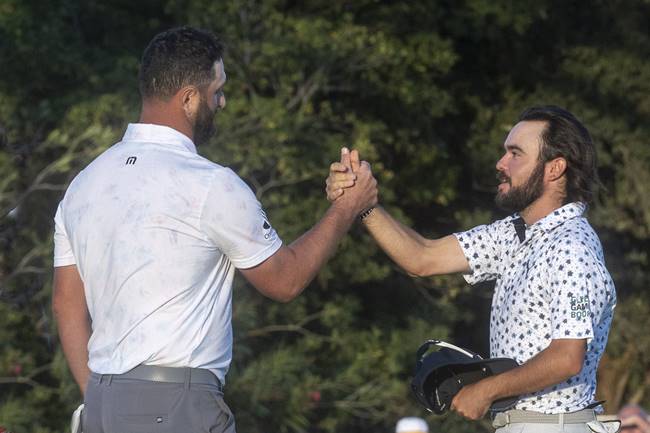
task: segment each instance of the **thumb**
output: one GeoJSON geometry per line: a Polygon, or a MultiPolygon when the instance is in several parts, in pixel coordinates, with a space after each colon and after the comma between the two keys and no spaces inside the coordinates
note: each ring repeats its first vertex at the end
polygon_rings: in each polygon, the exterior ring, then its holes
{"type": "Polygon", "coordinates": [[[343,147],[342,149],[341,147],[341,163],[346,166],[348,170],[351,170],[350,153],[349,149],[347,147],[343,147]]]}
{"type": "Polygon", "coordinates": [[[358,171],[360,167],[360,163],[359,152],[355,149],[350,152],[350,166],[353,172],[354,172],[358,171]]]}

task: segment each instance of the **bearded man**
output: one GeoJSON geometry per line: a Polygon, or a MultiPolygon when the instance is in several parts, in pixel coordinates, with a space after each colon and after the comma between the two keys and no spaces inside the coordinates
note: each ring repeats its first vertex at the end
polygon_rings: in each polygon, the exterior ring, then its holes
{"type": "Polygon", "coordinates": [[[235,420],[223,397],[223,387],[232,356],[232,282],[236,268],[262,295],[286,303],[300,294],[322,267],[359,214],[376,203],[376,184],[367,166],[361,168],[358,183],[343,200],[332,205],[314,227],[288,246],[283,244],[251,189],[231,170],[198,155],[196,146],[204,144],[214,131],[213,118],[226,105],[223,45],[211,32],[182,26],[156,35],[145,50],[141,62],[139,83],[143,109],[138,123],[130,124],[122,140],[95,159],[72,181],[55,215],[54,283],[53,306],[63,350],[69,366],[85,398],[82,422],[83,433],[184,432],[235,433],[235,420]]]}
{"type": "MultiPolygon", "coordinates": [[[[461,272],[470,284],[496,279],[491,311],[490,336],[490,356],[514,358],[520,366],[462,388],[452,401],[452,409],[468,419],[479,419],[485,415],[492,402],[505,397],[519,396],[514,409],[495,415],[492,423],[499,433],[519,431],[534,432],[586,432],[603,427],[595,419],[596,370],[606,345],[616,299],[615,287],[605,265],[600,241],[583,214],[593,198],[597,179],[595,148],[587,129],[568,111],[552,105],[525,109],[505,140],[503,157],[495,164],[499,181],[496,205],[515,213],[507,218],[438,239],[427,239],[397,221],[379,206],[362,213],[363,224],[385,252],[408,273],[419,277],[461,272]]],[[[327,184],[328,199],[334,202],[347,194],[348,188],[354,184],[358,155],[353,150],[350,160],[332,164],[327,184]]]]}

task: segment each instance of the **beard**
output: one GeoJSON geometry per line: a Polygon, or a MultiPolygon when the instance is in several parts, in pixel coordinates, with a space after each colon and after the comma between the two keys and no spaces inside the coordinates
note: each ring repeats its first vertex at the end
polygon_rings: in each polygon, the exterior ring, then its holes
{"type": "Polygon", "coordinates": [[[214,117],[215,113],[210,109],[205,99],[202,96],[199,108],[194,124],[194,142],[196,146],[206,143],[216,132],[216,128],[214,124],[214,117]]]}
{"type": "Polygon", "coordinates": [[[511,179],[501,172],[497,172],[497,178],[501,181],[507,181],[511,188],[505,193],[498,192],[495,198],[495,202],[498,207],[509,212],[521,212],[529,206],[541,196],[543,192],[543,186],[544,170],[545,164],[540,161],[535,168],[527,180],[523,185],[516,187],[512,187],[511,179]]]}

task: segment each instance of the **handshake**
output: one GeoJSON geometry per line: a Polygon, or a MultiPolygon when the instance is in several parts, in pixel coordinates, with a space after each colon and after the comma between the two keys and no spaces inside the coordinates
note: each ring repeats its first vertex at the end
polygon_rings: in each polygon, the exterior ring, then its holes
{"type": "Polygon", "coordinates": [[[372,212],[378,201],[377,180],[373,177],[370,165],[367,161],[360,161],[358,151],[342,147],[341,152],[341,161],[330,164],[330,171],[326,183],[326,190],[327,198],[334,206],[350,211],[364,219],[372,212]]]}

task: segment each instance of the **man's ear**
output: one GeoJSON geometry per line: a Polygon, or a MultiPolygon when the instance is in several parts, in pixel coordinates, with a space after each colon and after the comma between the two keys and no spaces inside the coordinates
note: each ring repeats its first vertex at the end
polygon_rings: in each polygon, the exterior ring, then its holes
{"type": "Polygon", "coordinates": [[[549,182],[555,181],[561,178],[565,174],[567,166],[566,160],[562,157],[558,157],[546,163],[546,177],[549,182]]]}
{"type": "Polygon", "coordinates": [[[187,86],[182,88],[179,92],[178,96],[180,100],[183,110],[189,120],[193,122],[199,109],[200,103],[201,98],[200,93],[198,88],[194,86],[187,86]]]}

